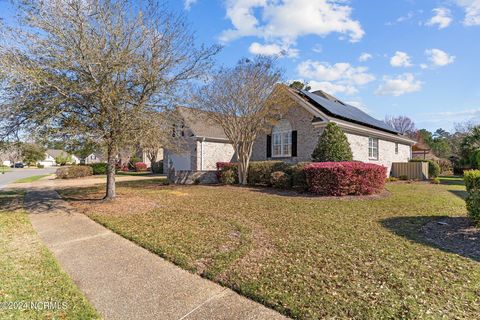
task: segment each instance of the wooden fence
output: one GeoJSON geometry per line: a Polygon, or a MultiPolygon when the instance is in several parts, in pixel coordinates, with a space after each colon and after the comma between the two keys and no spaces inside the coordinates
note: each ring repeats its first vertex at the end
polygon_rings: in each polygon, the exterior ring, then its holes
{"type": "Polygon", "coordinates": [[[398,178],[405,176],[409,179],[418,180],[425,180],[429,179],[429,169],[428,162],[410,162],[406,163],[393,163],[392,165],[391,176],[398,178]]]}

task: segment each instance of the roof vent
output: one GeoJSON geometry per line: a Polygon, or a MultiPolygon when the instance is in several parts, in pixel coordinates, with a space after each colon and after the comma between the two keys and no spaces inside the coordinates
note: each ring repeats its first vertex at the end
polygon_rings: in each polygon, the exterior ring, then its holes
{"type": "Polygon", "coordinates": [[[319,90],[312,92],[312,93],[317,95],[321,97],[330,101],[339,103],[343,105],[346,105],[341,101],[339,100],[335,97],[321,90],[319,90]]]}

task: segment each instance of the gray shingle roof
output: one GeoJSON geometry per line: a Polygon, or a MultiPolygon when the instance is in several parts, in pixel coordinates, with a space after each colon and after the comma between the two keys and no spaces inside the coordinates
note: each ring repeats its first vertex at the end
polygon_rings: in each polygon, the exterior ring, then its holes
{"type": "Polygon", "coordinates": [[[223,139],[228,139],[223,129],[219,124],[212,121],[204,111],[200,111],[195,109],[184,107],[177,107],[178,111],[182,117],[185,123],[185,126],[191,130],[195,136],[202,137],[214,138],[223,139]]]}
{"type": "Polygon", "coordinates": [[[400,134],[395,129],[384,122],[376,119],[366,113],[355,107],[342,102],[334,97],[322,91],[320,91],[313,93],[307,91],[301,90],[297,92],[302,96],[306,98],[309,102],[320,110],[328,115],[336,118],[363,125],[384,131],[395,134],[400,134]]]}

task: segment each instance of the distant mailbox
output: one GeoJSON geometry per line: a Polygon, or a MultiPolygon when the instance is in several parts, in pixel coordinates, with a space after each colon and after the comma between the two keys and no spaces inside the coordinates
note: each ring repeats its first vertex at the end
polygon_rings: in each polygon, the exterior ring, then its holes
{"type": "Polygon", "coordinates": [[[429,180],[429,172],[428,168],[429,168],[428,162],[409,162],[407,163],[393,163],[392,165],[391,176],[398,178],[405,176],[409,179],[416,180],[429,180]]]}

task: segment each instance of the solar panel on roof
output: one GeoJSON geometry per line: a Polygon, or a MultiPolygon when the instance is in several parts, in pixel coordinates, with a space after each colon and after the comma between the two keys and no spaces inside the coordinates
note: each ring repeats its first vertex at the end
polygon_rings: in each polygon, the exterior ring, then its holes
{"type": "Polygon", "coordinates": [[[304,90],[300,90],[301,93],[315,104],[318,108],[335,117],[337,117],[352,121],[357,123],[362,124],[382,130],[397,134],[399,133],[393,128],[388,125],[384,122],[376,119],[372,117],[366,113],[357,108],[347,104],[336,101],[332,101],[321,96],[304,90]]]}

